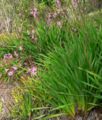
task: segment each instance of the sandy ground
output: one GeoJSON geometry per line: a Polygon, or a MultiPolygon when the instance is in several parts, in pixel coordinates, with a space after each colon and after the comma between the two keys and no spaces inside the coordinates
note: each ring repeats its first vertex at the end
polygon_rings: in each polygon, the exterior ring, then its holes
{"type": "Polygon", "coordinates": [[[10,110],[14,104],[14,101],[12,96],[12,92],[13,88],[14,88],[18,85],[14,83],[13,84],[9,84],[1,82],[0,83],[0,120],[7,120],[8,116],[9,118],[10,110]]]}

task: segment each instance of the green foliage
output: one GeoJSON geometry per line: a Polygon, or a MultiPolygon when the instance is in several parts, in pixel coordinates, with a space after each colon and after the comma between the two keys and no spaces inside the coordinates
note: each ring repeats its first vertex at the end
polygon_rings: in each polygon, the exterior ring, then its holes
{"type": "Polygon", "coordinates": [[[11,33],[13,34],[6,34],[8,35],[4,34],[1,34],[0,37],[0,57],[3,57],[4,54],[11,53],[15,50],[17,49],[15,48],[17,48],[21,45],[22,41],[16,36],[18,35],[11,33]]]}
{"type": "MultiPolygon", "coordinates": [[[[86,112],[97,106],[101,106],[101,95],[102,73],[102,40],[101,42],[102,35],[101,33],[102,29],[101,25],[100,17],[95,20],[94,22],[91,18],[87,20],[83,21],[82,20],[66,24],[66,23],[60,28],[56,26],[53,25],[49,27],[44,24],[46,23],[40,23],[38,26],[37,31],[38,41],[34,43],[31,40],[27,34],[24,35],[23,43],[25,51],[25,55],[28,56],[29,54],[38,60],[38,67],[39,65],[41,71],[39,72],[38,70],[38,78],[35,80],[40,80],[37,82],[32,79],[32,81],[31,85],[27,84],[25,86],[26,90],[24,89],[23,88],[24,93],[28,95],[29,100],[24,97],[24,98],[21,105],[24,107],[19,107],[18,106],[19,110],[18,114],[23,117],[24,116],[28,118],[28,113],[32,113],[34,118],[42,119],[43,117],[47,118],[60,116],[61,115],[65,113],[69,114],[69,115],[73,116],[78,112],[86,112]],[[44,115],[43,110],[47,111],[48,112],[47,117],[44,115]],[[36,103],[31,106],[31,105],[29,101],[36,103]],[[49,113],[49,110],[47,106],[51,106],[50,111],[49,113]],[[100,27],[96,26],[100,25],[100,27]],[[60,111],[60,114],[56,114],[59,113],[60,111]],[[94,25],[92,24],[95,23],[94,25]],[[48,114],[50,113],[51,115],[48,114]]],[[[31,79],[27,79],[30,81],[31,79]]]]}
{"type": "Polygon", "coordinates": [[[40,56],[41,58],[40,54],[46,54],[49,50],[52,51],[55,49],[55,46],[60,46],[58,47],[62,46],[63,43],[64,45],[64,37],[66,37],[66,32],[65,28],[64,30],[65,26],[64,24],[63,28],[61,28],[57,26],[55,25],[57,24],[54,24],[50,26],[46,25],[45,21],[37,24],[36,32],[37,40],[32,40],[26,32],[25,34],[24,32],[23,43],[25,50],[25,55],[29,55],[30,54],[33,58],[38,59],[39,59],[40,56]]]}
{"type": "Polygon", "coordinates": [[[39,3],[42,2],[47,5],[50,6],[54,4],[55,0],[38,0],[39,3]]]}
{"type": "Polygon", "coordinates": [[[70,31],[69,34],[67,33],[65,40],[64,48],[56,46],[55,50],[50,52],[46,55],[43,55],[44,59],[43,61],[42,68],[43,68],[40,74],[41,80],[42,78],[41,85],[39,88],[41,91],[43,96],[43,92],[45,96],[45,97],[51,99],[45,99],[46,102],[55,107],[60,107],[62,105],[61,110],[73,116],[76,112],[80,111],[84,111],[85,112],[91,109],[96,106],[100,105],[100,104],[99,100],[102,99],[98,96],[101,96],[101,88],[99,87],[102,83],[102,43],[101,39],[102,35],[101,34],[102,28],[98,29],[91,24],[91,23],[87,21],[86,23],[81,25],[76,33],[70,31]]]}
{"type": "MultiPolygon", "coordinates": [[[[80,5],[79,9],[75,8],[72,10],[71,4],[71,0],[66,0],[62,1],[62,7],[60,8],[55,7],[55,0],[20,0],[16,3],[12,3],[14,8],[14,13],[15,19],[13,23],[17,29],[20,29],[19,33],[19,37],[16,36],[17,32],[12,36],[11,34],[6,36],[6,34],[0,35],[0,73],[7,75],[0,78],[8,79],[7,73],[9,73],[4,71],[13,67],[11,66],[17,66],[18,70],[15,74],[14,80],[18,79],[23,78],[24,86],[20,88],[22,90],[15,90],[19,94],[14,93],[14,97],[18,97],[14,100],[16,101],[12,115],[20,120],[24,120],[32,118],[37,119],[46,119],[56,117],[61,115],[66,114],[73,116],[78,113],[82,112],[86,112],[97,106],[101,106],[102,98],[102,51],[102,30],[101,11],[99,16],[88,14],[90,15],[84,17],[85,7],[89,6],[89,2],[84,0],[80,1],[80,5]],[[27,75],[27,70],[29,70],[29,65],[25,67],[24,66],[25,59],[31,66],[37,62],[38,67],[37,76],[30,79],[27,75]],[[9,61],[4,62],[3,56],[8,53],[12,54],[14,59],[9,61]],[[37,8],[39,14],[36,20],[31,13],[34,8],[37,8]],[[46,23],[49,11],[52,18],[51,24],[46,23]],[[14,50],[19,54],[19,57],[14,57],[14,50]],[[56,25],[59,21],[63,23],[61,26],[56,25]],[[21,52],[17,49],[21,46],[23,50],[21,52]],[[52,16],[57,16],[54,21],[52,16]],[[67,10],[67,5],[70,6],[67,10]],[[32,36],[37,38],[32,39],[32,36]],[[28,35],[27,31],[30,31],[28,35]],[[82,12],[83,16],[80,15],[82,12]],[[84,4],[86,6],[83,8],[84,4]],[[25,83],[30,82],[32,83],[25,83]]],[[[12,13],[8,6],[5,11],[5,17],[9,8],[9,13],[12,13]]],[[[2,9],[4,8],[2,5],[6,4],[6,0],[1,2],[2,9]]],[[[91,11],[90,7],[86,12],[86,13],[91,11]]],[[[9,79],[13,79],[10,76],[9,79]]]]}
{"type": "Polygon", "coordinates": [[[23,96],[23,100],[22,98],[23,102],[23,104],[21,104],[20,109],[22,111],[19,111],[21,118],[26,120],[26,119],[30,117],[32,109],[32,97],[30,93],[29,94],[25,93],[23,96]]]}
{"type": "Polygon", "coordinates": [[[29,93],[27,92],[28,90],[24,88],[22,90],[22,87],[18,87],[14,89],[13,92],[13,97],[15,101],[16,104],[15,104],[13,109],[11,111],[12,114],[10,115],[14,118],[19,118],[21,120],[28,120],[26,119],[30,118],[32,110],[33,105],[32,96],[32,95],[29,90],[29,93]],[[26,92],[24,91],[27,90],[26,92]]]}
{"type": "Polygon", "coordinates": [[[55,46],[60,46],[58,47],[62,46],[62,44],[64,41],[64,37],[66,37],[65,34],[66,34],[66,30],[64,28],[66,27],[61,28],[55,24],[50,25],[52,26],[47,26],[46,24],[42,22],[43,23],[39,23],[36,30],[38,38],[37,45],[36,43],[37,47],[37,48],[40,54],[41,53],[46,54],[49,50],[53,51],[55,48],[55,46]]]}

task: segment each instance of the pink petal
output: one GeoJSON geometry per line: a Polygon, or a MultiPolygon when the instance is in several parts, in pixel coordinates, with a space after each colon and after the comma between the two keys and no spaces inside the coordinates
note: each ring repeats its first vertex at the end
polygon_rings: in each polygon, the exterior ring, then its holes
{"type": "Polygon", "coordinates": [[[32,76],[36,75],[37,73],[37,68],[38,67],[34,66],[33,67],[28,69],[28,73],[32,76]]]}
{"type": "Polygon", "coordinates": [[[61,0],[56,0],[56,4],[59,9],[61,6],[61,0]]]}
{"type": "Polygon", "coordinates": [[[12,70],[8,72],[8,76],[10,77],[14,75],[14,71],[12,70]]]}
{"type": "Polygon", "coordinates": [[[13,66],[12,68],[15,72],[18,68],[16,66],[13,66]]]}
{"type": "Polygon", "coordinates": [[[4,59],[12,59],[13,58],[12,54],[9,53],[4,55],[4,59]]]}

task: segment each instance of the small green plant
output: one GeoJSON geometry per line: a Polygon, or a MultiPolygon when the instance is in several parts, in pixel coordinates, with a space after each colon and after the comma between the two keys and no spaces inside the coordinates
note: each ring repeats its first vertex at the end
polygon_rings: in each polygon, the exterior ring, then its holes
{"type": "Polygon", "coordinates": [[[15,104],[14,109],[12,109],[12,115],[11,113],[12,117],[17,117],[18,115],[20,120],[22,119],[25,120],[29,118],[30,118],[32,111],[33,103],[32,98],[32,94],[27,92],[28,90],[26,92],[23,90],[26,90],[21,88],[23,87],[17,87],[19,88],[15,88],[12,93],[13,95],[14,100],[15,104]]]}

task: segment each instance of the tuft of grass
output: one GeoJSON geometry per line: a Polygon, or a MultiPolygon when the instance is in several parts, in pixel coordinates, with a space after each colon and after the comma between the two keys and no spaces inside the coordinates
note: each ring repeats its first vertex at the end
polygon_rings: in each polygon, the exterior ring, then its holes
{"type": "Polygon", "coordinates": [[[13,34],[1,34],[0,37],[0,57],[1,57],[5,54],[13,52],[15,49],[16,51],[16,47],[17,48],[21,45],[22,41],[21,43],[22,40],[19,39],[16,33],[11,33],[13,34]]]}
{"type": "Polygon", "coordinates": [[[102,27],[98,29],[88,21],[84,22],[86,23],[80,25],[77,32],[70,31],[66,36],[64,40],[66,41],[63,48],[56,45],[56,46],[54,50],[47,53],[49,54],[45,55],[41,55],[43,56],[43,62],[41,67],[42,69],[39,75],[41,79],[41,82],[39,86],[38,85],[39,90],[42,94],[42,100],[44,97],[44,100],[52,106],[54,107],[58,107],[63,106],[60,110],[67,113],[72,116],[81,111],[86,112],[90,110],[95,107],[100,105],[101,97],[101,88],[98,86],[101,86],[102,78],[102,44],[101,37],[102,39],[101,33],[102,27]]]}

